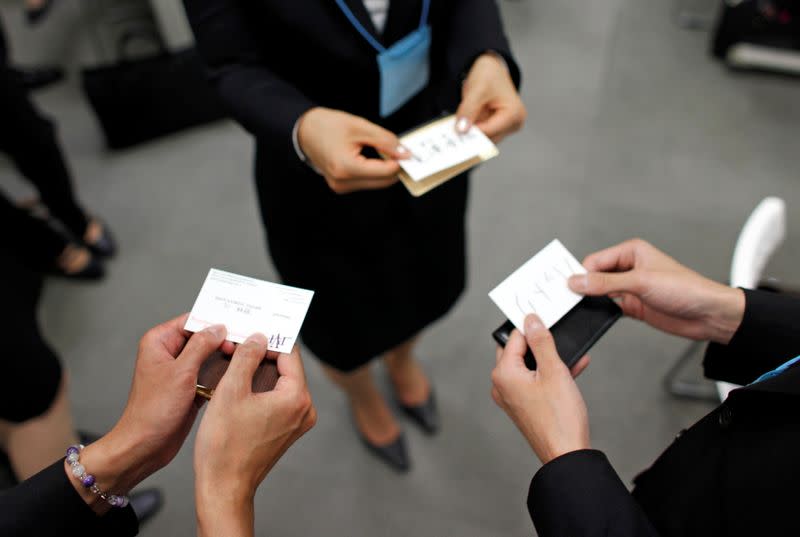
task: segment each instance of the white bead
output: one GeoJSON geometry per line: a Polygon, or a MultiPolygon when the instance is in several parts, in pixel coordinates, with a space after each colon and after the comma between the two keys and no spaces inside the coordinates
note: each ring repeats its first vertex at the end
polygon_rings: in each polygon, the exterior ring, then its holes
{"type": "Polygon", "coordinates": [[[68,463],[70,463],[75,462],[79,460],[79,453],[75,452],[68,454],[67,459],[68,463]]]}
{"type": "Polygon", "coordinates": [[[75,464],[77,465],[72,466],[72,474],[76,477],[80,478],[84,476],[85,470],[84,466],[80,464],[75,464]]]}

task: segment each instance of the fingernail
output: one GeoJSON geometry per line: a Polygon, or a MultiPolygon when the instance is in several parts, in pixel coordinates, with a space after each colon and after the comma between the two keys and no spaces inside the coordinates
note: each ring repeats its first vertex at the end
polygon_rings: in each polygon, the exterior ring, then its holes
{"type": "Polygon", "coordinates": [[[225,326],[221,324],[213,325],[204,329],[213,335],[218,338],[223,338],[226,334],[226,330],[225,326]]]}
{"type": "Polygon", "coordinates": [[[251,342],[255,343],[259,345],[267,345],[267,337],[260,333],[254,333],[246,339],[245,343],[251,342]]]}
{"type": "Polygon", "coordinates": [[[470,127],[470,123],[468,119],[466,117],[462,117],[457,120],[456,126],[456,130],[459,132],[464,133],[468,131],[470,127]]]}
{"type": "Polygon", "coordinates": [[[538,316],[534,314],[531,314],[526,317],[525,324],[526,335],[527,334],[541,330],[545,327],[538,316]]]}
{"type": "Polygon", "coordinates": [[[569,278],[568,283],[570,289],[577,293],[581,293],[585,292],[588,287],[588,274],[583,274],[581,275],[574,275],[569,278]]]}
{"type": "Polygon", "coordinates": [[[405,155],[410,153],[410,152],[406,147],[402,145],[398,145],[396,149],[396,152],[405,155]]]}

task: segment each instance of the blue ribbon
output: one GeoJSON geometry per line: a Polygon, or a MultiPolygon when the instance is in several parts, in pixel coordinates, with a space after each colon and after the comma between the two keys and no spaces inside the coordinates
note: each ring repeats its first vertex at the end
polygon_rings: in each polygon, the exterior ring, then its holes
{"type": "MultiPolygon", "coordinates": [[[[386,52],[386,48],[372,35],[366,29],[355,16],[350,8],[346,4],[344,0],[336,0],[336,3],[356,30],[363,36],[368,43],[380,53],[386,52]]],[[[430,5],[430,0],[423,0],[423,6],[421,15],[419,29],[423,28],[427,23],[430,5]]]]}
{"type": "Polygon", "coordinates": [[[773,370],[763,374],[755,380],[752,384],[760,382],[779,375],[785,371],[800,360],[800,355],[783,364],[773,370]]]}

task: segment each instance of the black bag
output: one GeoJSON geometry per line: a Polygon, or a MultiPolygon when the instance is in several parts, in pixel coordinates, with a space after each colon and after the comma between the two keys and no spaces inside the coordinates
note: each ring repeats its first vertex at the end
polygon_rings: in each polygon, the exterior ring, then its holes
{"type": "Polygon", "coordinates": [[[128,43],[136,35],[126,34],[119,41],[119,58],[115,63],[99,67],[84,69],[82,73],[83,88],[94,111],[99,120],[108,147],[112,149],[125,148],[194,126],[218,120],[226,115],[217,96],[205,78],[203,63],[193,48],[173,53],[162,49],[158,54],[139,59],[127,59],[126,50],[128,43]]]}

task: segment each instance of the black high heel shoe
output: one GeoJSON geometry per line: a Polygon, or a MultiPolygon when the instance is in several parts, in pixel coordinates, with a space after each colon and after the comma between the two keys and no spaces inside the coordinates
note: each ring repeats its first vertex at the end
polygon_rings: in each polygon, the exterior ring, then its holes
{"type": "Polygon", "coordinates": [[[42,21],[49,12],[54,3],[54,0],[45,0],[39,7],[33,8],[25,8],[25,14],[28,25],[35,25],[42,21]]]}
{"type": "MultiPolygon", "coordinates": [[[[105,275],[105,269],[101,261],[94,255],[91,254],[86,264],[77,271],[69,272],[64,269],[62,264],[57,259],[54,263],[50,271],[50,274],[68,279],[79,280],[97,280],[102,279],[105,275]]],[[[71,247],[78,249],[84,247],[76,244],[70,244],[61,255],[75,255],[75,250],[70,253],[66,250],[71,247]]]]}
{"type": "Polygon", "coordinates": [[[404,473],[409,472],[411,464],[406,445],[404,434],[401,432],[397,439],[386,445],[379,446],[370,442],[356,427],[357,434],[366,448],[373,454],[397,472],[404,473]]]}
{"type": "Polygon", "coordinates": [[[84,240],[83,243],[92,253],[103,258],[110,258],[116,255],[118,248],[116,240],[108,227],[104,222],[97,220],[102,229],[101,236],[95,242],[91,243],[84,240]]]}
{"type": "Polygon", "coordinates": [[[398,399],[398,403],[403,412],[418,426],[428,435],[432,435],[438,432],[440,428],[440,418],[433,389],[431,386],[429,395],[426,401],[418,405],[405,405],[398,399]]]}

